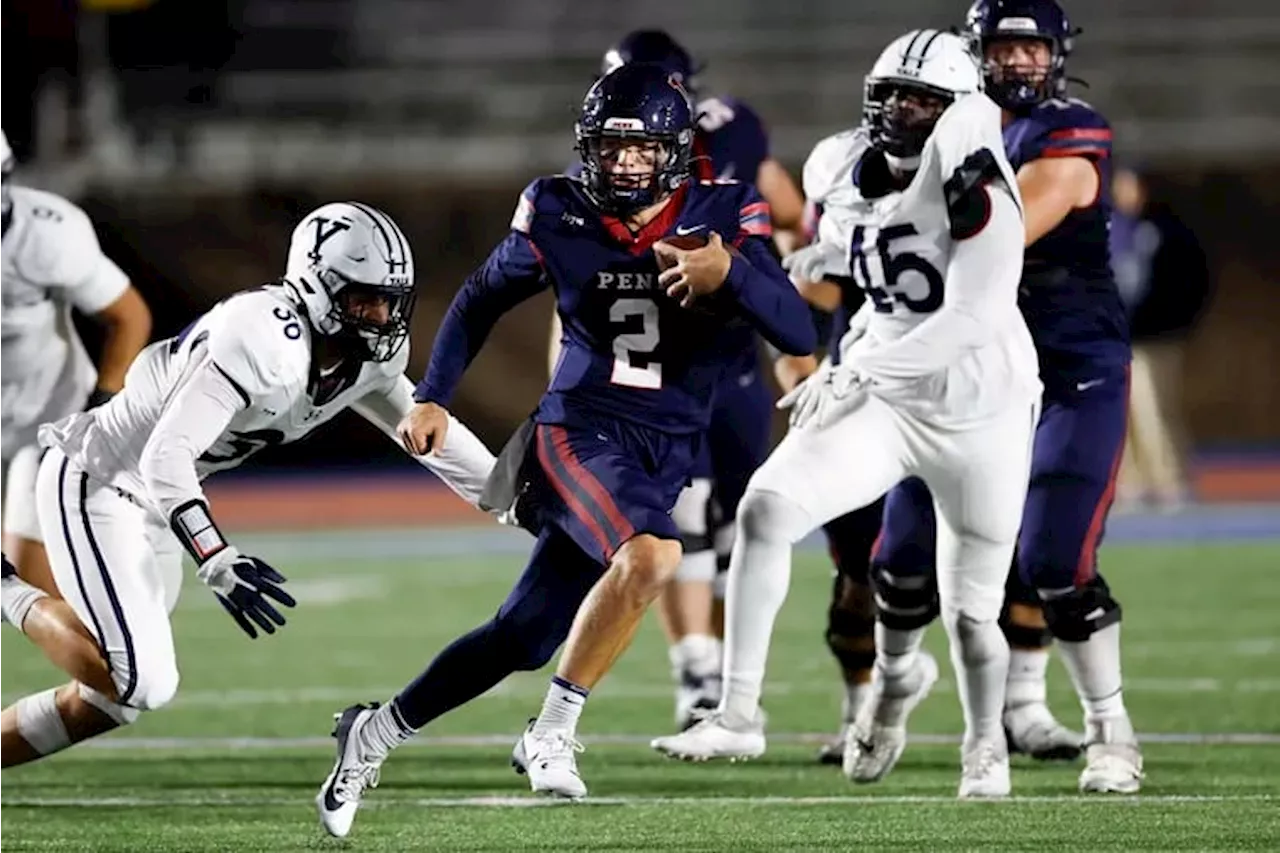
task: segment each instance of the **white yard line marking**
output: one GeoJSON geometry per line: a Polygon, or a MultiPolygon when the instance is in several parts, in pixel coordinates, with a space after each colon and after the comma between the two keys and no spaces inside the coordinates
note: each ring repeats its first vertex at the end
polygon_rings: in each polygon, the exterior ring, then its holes
{"type": "MultiPolygon", "coordinates": [[[[1060,796],[1019,796],[976,804],[945,795],[859,796],[803,796],[613,797],[595,797],[576,802],[531,796],[519,797],[495,796],[444,798],[383,797],[380,793],[364,802],[361,808],[416,807],[473,808],[516,808],[606,806],[686,806],[708,807],[763,806],[880,805],[954,804],[964,808],[1040,804],[1134,805],[1151,804],[1181,804],[1243,802],[1271,802],[1280,798],[1269,794],[1214,795],[1060,796]]],[[[3,806],[119,808],[190,806],[207,807],[230,807],[297,806],[301,798],[259,797],[186,797],[182,796],[81,798],[77,797],[27,797],[11,794],[4,797],[3,806]]]]}
{"type": "MultiPolygon", "coordinates": [[[[76,749],[160,751],[305,749],[318,748],[333,749],[334,740],[328,737],[154,737],[114,736],[80,743],[76,749]]],[[[1139,733],[1138,738],[1141,743],[1189,745],[1280,745],[1280,733],[1248,732],[1198,733],[1139,733]]],[[[404,745],[411,747],[464,747],[483,748],[511,746],[520,732],[514,728],[512,732],[469,735],[418,736],[404,745]]],[[[647,745],[656,734],[605,734],[580,736],[586,745],[647,745]]],[[[770,734],[767,739],[774,744],[818,744],[832,737],[832,732],[817,733],[788,733],[770,734]]],[[[958,744],[961,736],[949,734],[912,734],[911,741],[918,744],[949,745],[958,744]]]]}

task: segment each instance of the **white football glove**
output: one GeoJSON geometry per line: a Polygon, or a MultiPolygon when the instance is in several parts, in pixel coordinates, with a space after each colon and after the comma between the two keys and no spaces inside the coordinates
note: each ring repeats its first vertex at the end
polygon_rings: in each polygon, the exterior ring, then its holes
{"type": "Polygon", "coordinates": [[[781,260],[781,265],[789,274],[793,282],[821,281],[827,274],[839,273],[845,262],[845,253],[844,248],[820,241],[799,249],[781,260]]]}
{"type": "Polygon", "coordinates": [[[242,554],[233,546],[228,545],[206,560],[197,570],[197,577],[213,590],[218,600],[251,639],[259,636],[256,627],[268,634],[273,634],[278,626],[284,626],[286,621],[269,599],[287,607],[295,607],[296,600],[280,587],[287,579],[273,568],[260,559],[242,554]]]}
{"type": "Polygon", "coordinates": [[[845,365],[833,366],[825,359],[818,370],[776,403],[779,409],[792,408],[790,423],[796,429],[823,429],[861,407],[866,402],[868,381],[854,369],[845,365]]]}

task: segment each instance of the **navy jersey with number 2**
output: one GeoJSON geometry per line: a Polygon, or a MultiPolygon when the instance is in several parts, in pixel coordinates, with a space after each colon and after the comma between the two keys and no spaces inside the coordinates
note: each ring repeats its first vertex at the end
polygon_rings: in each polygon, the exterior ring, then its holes
{"type": "Polygon", "coordinates": [[[680,489],[686,484],[710,417],[717,386],[737,357],[734,328],[747,322],[784,353],[807,354],[817,345],[809,311],[765,243],[771,232],[768,208],[751,186],[734,182],[686,182],[647,226],[633,233],[618,219],[599,215],[574,177],[558,176],[535,180],[521,195],[509,234],[457,294],[438,332],[426,375],[414,397],[447,405],[465,369],[502,313],[549,286],[554,288],[565,336],[553,379],[534,416],[531,459],[543,484],[542,522],[558,525],[594,558],[606,562],[623,542],[640,531],[677,539],[669,512],[680,489]],[[652,245],[663,237],[706,236],[714,230],[735,252],[724,286],[696,310],[682,308],[658,283],[659,270],[652,245]]]}

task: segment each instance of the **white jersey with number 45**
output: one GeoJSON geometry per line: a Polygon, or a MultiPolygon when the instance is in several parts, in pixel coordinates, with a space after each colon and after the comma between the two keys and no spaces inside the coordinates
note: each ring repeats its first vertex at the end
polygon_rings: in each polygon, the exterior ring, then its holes
{"type": "MultiPolygon", "coordinates": [[[[56,446],[94,478],[117,487],[167,519],[174,508],[203,495],[198,482],[211,473],[235,467],[261,448],[296,441],[350,407],[394,438],[397,422],[412,406],[412,385],[404,374],[410,351],[406,342],[388,362],[352,362],[323,374],[313,358],[313,330],[284,286],[272,285],[228,297],[176,337],[153,344],[141,352],[127,374],[124,390],[105,405],[41,428],[41,445],[56,446]]],[[[452,419],[444,448],[417,460],[434,471],[457,493],[475,506],[495,460],[484,445],[463,424],[452,419]]]]}
{"type": "Polygon", "coordinates": [[[993,192],[1007,193],[1021,211],[1016,179],[1002,147],[999,107],[981,93],[961,96],[941,115],[921,154],[918,170],[905,190],[889,190],[884,157],[873,150],[864,129],[846,131],[819,141],[803,167],[805,195],[821,209],[817,239],[840,249],[846,262],[826,273],[851,277],[868,297],[841,342],[841,359],[871,381],[871,392],[932,421],[953,424],[978,419],[1039,396],[1041,388],[1033,342],[1016,304],[1021,261],[1007,252],[998,258],[962,257],[955,252],[959,243],[986,228],[993,192]]]}
{"type": "Polygon", "coordinates": [[[93,316],[123,295],[129,283],[125,273],[102,253],[92,223],[79,207],[58,195],[21,186],[11,188],[12,216],[3,235],[3,310],[0,314],[2,337],[3,388],[2,393],[3,452],[6,458],[35,441],[40,423],[56,419],[83,408],[96,380],[97,372],[72,323],[71,307],[93,316]]]}

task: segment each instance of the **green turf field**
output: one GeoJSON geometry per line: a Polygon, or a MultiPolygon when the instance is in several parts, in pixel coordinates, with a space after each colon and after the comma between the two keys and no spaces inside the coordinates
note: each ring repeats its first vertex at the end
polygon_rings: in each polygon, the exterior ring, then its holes
{"type": "MultiPolygon", "coordinates": [[[[1194,850],[1280,850],[1280,544],[1200,546],[1113,546],[1104,553],[1104,569],[1125,605],[1127,701],[1139,730],[1164,736],[1146,744],[1148,780],[1142,796],[1132,800],[1079,798],[1074,793],[1077,768],[1014,762],[1015,799],[1002,803],[957,803],[958,751],[945,737],[959,732],[959,712],[949,672],[913,718],[912,731],[929,737],[910,746],[897,770],[880,785],[854,788],[833,769],[815,766],[813,734],[833,728],[840,700],[835,667],[822,642],[829,577],[824,555],[801,554],[775,639],[765,699],[774,738],[764,760],[742,765],[682,765],[656,756],[645,743],[670,727],[670,688],[660,635],[652,618],[622,663],[591,699],[583,719],[581,767],[593,800],[542,808],[507,766],[510,743],[540,704],[546,674],[522,675],[427,730],[428,736],[394,754],[346,842],[328,839],[315,820],[311,799],[333,760],[327,740],[332,713],[353,701],[385,699],[449,639],[490,615],[521,565],[519,556],[335,562],[276,557],[302,603],[282,635],[248,641],[195,580],[175,614],[183,684],[175,703],[112,738],[3,775],[1,837],[4,850],[181,851],[208,850],[853,850],[857,849],[1194,850]]],[[[14,631],[3,633],[3,701],[55,683],[57,675],[14,631]]],[[[1065,718],[1079,719],[1063,669],[1056,662],[1051,669],[1052,701],[1065,718]]],[[[945,651],[937,628],[929,645],[945,651]]]]}

